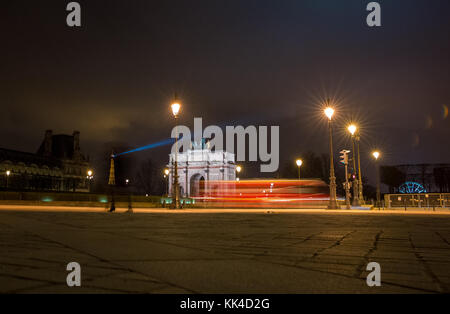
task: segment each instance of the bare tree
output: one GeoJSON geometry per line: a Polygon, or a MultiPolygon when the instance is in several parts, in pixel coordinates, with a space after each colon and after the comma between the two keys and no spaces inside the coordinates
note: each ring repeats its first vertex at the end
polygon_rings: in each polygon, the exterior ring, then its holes
{"type": "Polygon", "coordinates": [[[159,195],[163,193],[163,183],[161,179],[158,175],[158,170],[153,161],[149,158],[141,162],[136,174],[136,188],[140,193],[144,194],[155,195],[159,195]]]}

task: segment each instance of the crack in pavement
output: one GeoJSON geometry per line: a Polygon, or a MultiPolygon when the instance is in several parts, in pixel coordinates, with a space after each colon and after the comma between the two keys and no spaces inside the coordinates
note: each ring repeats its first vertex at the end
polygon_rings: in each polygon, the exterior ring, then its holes
{"type": "Polygon", "coordinates": [[[357,267],[355,271],[354,276],[359,278],[364,271],[364,267],[368,264],[370,255],[378,249],[378,243],[381,236],[384,232],[381,229],[375,236],[372,245],[369,249],[367,253],[363,256],[363,260],[361,262],[357,267]]]}
{"type": "MultiPolygon", "coordinates": [[[[26,233],[33,236],[49,242],[55,243],[59,245],[64,248],[69,249],[74,251],[96,259],[101,262],[109,264],[113,266],[118,267],[124,271],[127,271],[131,273],[135,273],[146,277],[152,280],[151,277],[144,273],[135,270],[125,266],[108,260],[101,257],[85,251],[69,246],[65,244],[52,239],[49,239],[37,234],[31,232],[27,230],[22,229],[26,233]]],[[[188,291],[191,293],[198,293],[191,289],[184,287],[156,278],[160,282],[168,286],[188,291]]],[[[50,281],[45,281],[43,282],[54,283],[56,282],[50,281]]],[[[26,279],[25,277],[20,279],[26,279]]],[[[45,222],[48,223],[50,222],[45,222]]]]}
{"type": "Polygon", "coordinates": [[[412,237],[410,233],[409,234],[409,241],[412,248],[413,248],[414,252],[416,258],[422,266],[426,275],[427,275],[438,288],[440,293],[448,293],[448,289],[446,285],[442,282],[439,279],[432,270],[425,259],[422,255],[417,249],[412,239],[412,237]]]}

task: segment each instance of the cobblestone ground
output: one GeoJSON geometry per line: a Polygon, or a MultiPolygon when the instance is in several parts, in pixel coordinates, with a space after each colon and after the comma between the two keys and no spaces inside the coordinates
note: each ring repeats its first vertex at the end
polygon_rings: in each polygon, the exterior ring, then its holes
{"type": "Polygon", "coordinates": [[[126,214],[0,211],[0,292],[5,293],[423,293],[450,292],[450,215],[418,215],[359,213],[252,213],[166,214],[162,213],[126,214]],[[381,266],[382,287],[369,288],[366,284],[366,267],[369,262],[378,262],[381,266]],[[66,284],[66,264],[77,261],[81,266],[82,286],[70,288],[66,284]]]}

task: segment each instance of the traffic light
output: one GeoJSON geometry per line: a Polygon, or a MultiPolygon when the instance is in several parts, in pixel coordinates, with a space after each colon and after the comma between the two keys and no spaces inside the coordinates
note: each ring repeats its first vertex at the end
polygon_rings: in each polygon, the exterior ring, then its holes
{"type": "Polygon", "coordinates": [[[340,154],[340,162],[344,164],[344,165],[348,165],[348,154],[351,152],[348,150],[344,150],[340,152],[341,156],[340,154]]]}

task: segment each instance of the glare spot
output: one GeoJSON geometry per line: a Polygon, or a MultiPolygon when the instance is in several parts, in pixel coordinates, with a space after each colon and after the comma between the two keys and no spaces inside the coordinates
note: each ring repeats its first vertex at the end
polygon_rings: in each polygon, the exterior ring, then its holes
{"type": "Polygon", "coordinates": [[[426,116],[425,121],[425,128],[427,129],[431,129],[433,126],[433,120],[431,116],[426,116]]]}
{"type": "Polygon", "coordinates": [[[443,118],[444,120],[448,117],[449,113],[449,109],[447,105],[443,105],[443,118]]]}
{"type": "Polygon", "coordinates": [[[419,146],[420,142],[420,138],[418,134],[416,132],[414,135],[413,133],[412,142],[412,147],[414,147],[414,148],[419,146]]]}

